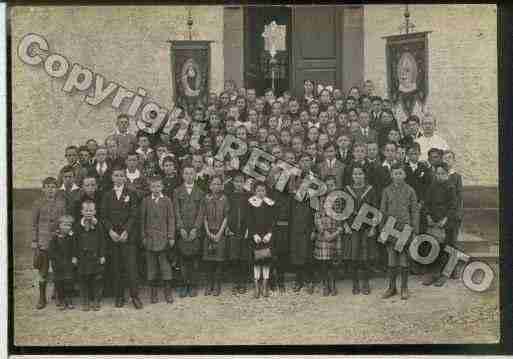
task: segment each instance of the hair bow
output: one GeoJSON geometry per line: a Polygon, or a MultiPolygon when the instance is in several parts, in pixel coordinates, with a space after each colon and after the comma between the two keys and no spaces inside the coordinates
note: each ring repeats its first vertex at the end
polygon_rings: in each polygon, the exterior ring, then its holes
{"type": "Polygon", "coordinates": [[[319,94],[324,90],[326,90],[330,92],[330,95],[333,91],[333,86],[330,85],[326,86],[321,85],[323,84],[318,84],[317,87],[317,93],[319,94]]]}

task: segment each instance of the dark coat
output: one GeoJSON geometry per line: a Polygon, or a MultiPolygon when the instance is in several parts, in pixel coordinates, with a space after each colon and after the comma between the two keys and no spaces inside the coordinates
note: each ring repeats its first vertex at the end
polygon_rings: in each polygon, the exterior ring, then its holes
{"type": "Polygon", "coordinates": [[[431,171],[428,167],[425,162],[418,162],[416,170],[414,172],[408,161],[405,166],[406,179],[404,180],[415,190],[418,201],[425,202],[426,192],[431,183],[432,176],[431,175],[431,171]]]}
{"type": "Polygon", "coordinates": [[[456,189],[451,185],[448,182],[442,183],[436,181],[432,183],[428,189],[425,204],[425,213],[431,217],[436,223],[446,216],[448,220],[445,228],[450,228],[455,224],[458,203],[457,202],[456,189]]]}
{"type": "Polygon", "coordinates": [[[463,210],[463,187],[462,178],[460,174],[454,172],[450,174],[449,173],[449,177],[448,181],[450,186],[454,187],[456,194],[457,205],[456,214],[456,220],[461,222],[463,218],[464,213],[463,210]]]}
{"type": "Polygon", "coordinates": [[[249,261],[249,244],[248,240],[245,236],[247,228],[246,220],[247,216],[249,194],[245,192],[232,192],[227,195],[230,209],[228,216],[227,227],[230,231],[234,233],[233,235],[227,237],[227,252],[229,260],[234,260],[249,261]]]}
{"type": "Polygon", "coordinates": [[[78,260],[78,273],[81,275],[97,274],[103,272],[103,266],[100,262],[100,258],[105,256],[105,250],[106,234],[103,226],[98,224],[92,229],[87,232],[79,221],[74,227],[76,235],[76,238],[74,251],[74,255],[78,260]]]}
{"type": "Polygon", "coordinates": [[[181,183],[180,179],[177,176],[173,177],[163,176],[162,179],[163,186],[163,190],[162,193],[166,196],[173,200],[174,191],[181,183]]]}
{"type": "Polygon", "coordinates": [[[192,229],[195,228],[197,232],[197,237],[192,241],[188,241],[178,236],[178,248],[183,255],[189,256],[198,254],[201,247],[201,242],[203,222],[205,213],[205,193],[195,185],[190,195],[188,194],[184,184],[182,184],[174,191],[174,200],[177,232],[180,232],[183,228],[189,234],[192,229]]]}
{"type": "Polygon", "coordinates": [[[150,195],[143,199],[141,206],[141,218],[140,222],[141,226],[141,237],[144,248],[149,251],[162,251],[166,249],[170,240],[174,240],[176,232],[175,227],[175,221],[174,206],[170,198],[163,196],[155,204],[155,200],[150,195]]]}
{"type": "Polygon", "coordinates": [[[81,217],[81,211],[82,203],[86,201],[93,201],[96,205],[96,218],[102,218],[101,211],[102,200],[101,196],[97,191],[93,197],[91,197],[82,190],[81,189],[75,201],[73,207],[73,211],[72,215],[77,223],[81,217]]]}
{"type": "Polygon", "coordinates": [[[74,234],[68,234],[64,236],[56,234],[50,242],[49,244],[48,253],[50,261],[51,261],[54,274],[54,280],[71,280],[73,277],[73,269],[72,258],[74,253],[75,239],[74,234]]]}
{"type": "Polygon", "coordinates": [[[105,229],[108,235],[110,229],[120,235],[125,229],[128,233],[127,243],[134,244],[137,237],[134,232],[138,210],[137,203],[138,205],[137,194],[129,190],[125,185],[119,200],[118,200],[114,189],[109,190],[103,195],[101,208],[105,229]]]}
{"type": "Polygon", "coordinates": [[[97,164],[96,160],[89,169],[89,175],[96,177],[97,181],[97,191],[101,194],[105,193],[112,188],[112,164],[107,160],[107,170],[101,176],[96,168],[97,164]]]}
{"type": "MultiPolygon", "coordinates": [[[[293,198],[291,205],[291,212],[289,224],[290,232],[290,241],[289,246],[290,263],[294,265],[302,265],[310,263],[313,257],[313,246],[312,233],[314,229],[314,211],[311,207],[308,199],[302,202],[301,202],[293,198]]],[[[292,185],[292,188],[297,188],[297,184],[301,181],[300,177],[292,179],[296,184],[292,185]]]]}

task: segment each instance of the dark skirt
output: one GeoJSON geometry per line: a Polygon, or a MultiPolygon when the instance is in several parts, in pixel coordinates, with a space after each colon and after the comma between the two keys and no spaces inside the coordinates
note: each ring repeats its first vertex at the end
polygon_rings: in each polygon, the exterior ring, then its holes
{"type": "MultiPolygon", "coordinates": [[[[220,262],[226,261],[227,256],[226,255],[226,249],[227,249],[225,236],[223,235],[219,241],[217,242],[214,241],[205,237],[203,243],[203,260],[207,261],[211,261],[220,262]]],[[[210,230],[213,232],[218,232],[214,230],[210,230]]]]}
{"type": "Polygon", "coordinates": [[[369,238],[368,235],[369,230],[365,230],[361,231],[354,231],[350,234],[345,234],[343,241],[343,256],[344,260],[361,261],[371,261],[375,259],[377,255],[377,244],[375,236],[369,238]]]}
{"type": "Polygon", "coordinates": [[[250,260],[251,264],[262,265],[264,265],[271,264],[273,259],[272,254],[273,249],[272,242],[273,244],[272,238],[269,243],[262,243],[256,244],[252,241],[251,250],[251,258],[250,260]],[[255,257],[255,250],[267,249],[265,248],[269,248],[271,252],[271,256],[267,258],[256,260],[255,257]]]}
{"type": "Polygon", "coordinates": [[[289,251],[289,229],[288,225],[278,225],[273,229],[272,240],[273,245],[272,248],[272,255],[274,259],[278,259],[282,260],[284,258],[288,257],[289,251]]]}

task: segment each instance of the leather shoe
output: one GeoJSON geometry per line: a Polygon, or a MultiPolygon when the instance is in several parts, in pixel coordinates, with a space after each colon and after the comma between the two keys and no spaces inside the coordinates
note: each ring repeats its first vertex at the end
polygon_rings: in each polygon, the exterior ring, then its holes
{"type": "Polygon", "coordinates": [[[136,310],[137,309],[142,309],[143,307],[142,303],[138,297],[132,297],[132,302],[136,310]]]}

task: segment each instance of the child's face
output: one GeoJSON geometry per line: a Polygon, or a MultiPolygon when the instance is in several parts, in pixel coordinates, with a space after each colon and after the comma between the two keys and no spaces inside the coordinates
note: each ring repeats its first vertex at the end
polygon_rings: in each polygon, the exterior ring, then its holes
{"type": "Polygon", "coordinates": [[[213,179],[210,184],[210,190],[213,192],[211,193],[216,193],[216,194],[221,192],[223,187],[220,179],[216,177],[216,178],[213,179]]]}
{"type": "Polygon", "coordinates": [[[264,128],[260,128],[258,132],[260,142],[265,142],[267,137],[267,130],[264,128]]]}
{"type": "Polygon", "coordinates": [[[312,160],[311,158],[307,156],[302,156],[299,162],[300,167],[303,171],[304,172],[309,172],[312,166],[312,160]]]}
{"type": "Polygon", "coordinates": [[[329,117],[327,112],[321,112],[319,115],[319,122],[323,125],[325,125],[328,121],[329,117]]]}
{"type": "Polygon", "coordinates": [[[235,106],[232,106],[229,111],[229,113],[228,115],[237,119],[238,119],[240,114],[239,112],[239,108],[235,106]]]}
{"type": "Polygon", "coordinates": [[[364,171],[360,168],[356,168],[353,170],[352,177],[353,183],[356,185],[363,185],[365,182],[365,175],[364,171]]]}
{"type": "Polygon", "coordinates": [[[331,179],[325,181],[327,188],[329,192],[334,191],[336,188],[336,184],[335,180],[331,179]]]}
{"type": "Polygon", "coordinates": [[[335,136],[337,131],[337,128],[335,123],[330,123],[326,128],[326,130],[329,136],[335,136]]]}
{"type": "Polygon", "coordinates": [[[276,136],[272,135],[269,135],[267,138],[267,143],[270,148],[271,148],[278,145],[279,143],[279,142],[276,136]]]}
{"type": "Polygon", "coordinates": [[[115,170],[112,174],[112,180],[115,186],[122,186],[126,181],[126,175],[124,171],[122,170],[115,170]]]}
{"type": "Polygon", "coordinates": [[[302,111],[300,114],[300,119],[301,123],[307,123],[309,120],[309,113],[306,111],[302,111]]]}
{"type": "Polygon", "coordinates": [[[278,126],[278,121],[277,117],[273,117],[275,116],[269,118],[268,124],[271,129],[276,129],[278,126]]]}
{"type": "Polygon", "coordinates": [[[392,181],[397,184],[402,183],[404,180],[406,176],[406,175],[403,169],[402,168],[392,169],[391,175],[392,181]]]}
{"type": "Polygon", "coordinates": [[[356,122],[358,122],[359,118],[357,112],[355,111],[349,111],[348,114],[349,121],[351,121],[351,123],[356,122]]]}
{"type": "Polygon", "coordinates": [[[381,122],[383,125],[387,125],[391,124],[393,119],[391,115],[387,112],[383,112],[381,116],[380,117],[381,122]]]}
{"type": "Polygon", "coordinates": [[[415,163],[418,161],[419,155],[418,151],[414,148],[410,148],[407,152],[408,160],[411,162],[415,163]]]}
{"type": "Polygon", "coordinates": [[[266,196],[266,188],[263,186],[260,185],[256,187],[255,192],[256,196],[262,199],[266,196]]]}
{"type": "Polygon", "coordinates": [[[47,184],[42,187],[42,190],[44,194],[47,199],[53,199],[55,196],[57,189],[57,188],[56,184],[52,183],[48,184],[47,184]]]}
{"type": "Polygon", "coordinates": [[[129,155],[126,160],[126,163],[127,167],[130,171],[134,171],[137,167],[139,161],[137,155],[129,155]]]}
{"type": "Polygon", "coordinates": [[[377,100],[374,100],[372,103],[372,108],[374,112],[379,113],[381,110],[381,105],[382,105],[381,101],[377,100]]]}
{"type": "Polygon", "coordinates": [[[454,155],[453,157],[452,153],[447,153],[443,155],[443,162],[447,164],[449,168],[453,168],[454,162],[454,155]]]}
{"type": "Polygon", "coordinates": [[[447,181],[449,176],[448,177],[448,172],[442,167],[438,167],[436,170],[436,177],[439,182],[445,182],[447,181]]]}
{"type": "Polygon", "coordinates": [[[321,134],[320,134],[318,139],[318,143],[321,148],[327,143],[329,142],[329,138],[327,134],[323,133],[321,134]]]}
{"type": "Polygon", "coordinates": [[[224,90],[227,92],[232,92],[234,90],[235,86],[231,81],[226,81],[224,85],[224,90]]]}
{"type": "Polygon", "coordinates": [[[96,160],[100,163],[102,163],[106,161],[107,155],[107,151],[104,149],[98,149],[96,153],[96,160]]]}
{"type": "Polygon", "coordinates": [[[341,136],[337,139],[337,143],[339,147],[339,148],[344,149],[348,149],[351,143],[350,139],[346,136],[341,136]]]}
{"type": "Polygon", "coordinates": [[[157,195],[162,192],[163,186],[162,181],[158,180],[159,181],[154,181],[150,183],[150,190],[152,194],[157,195]]]}
{"type": "Polygon", "coordinates": [[[335,158],[336,152],[334,147],[330,145],[324,152],[325,158],[332,160],[331,159],[335,158]]]}
{"type": "Polygon", "coordinates": [[[138,145],[143,149],[147,149],[149,146],[150,145],[149,140],[147,137],[140,137],[138,141],[138,145]]]}
{"type": "Polygon", "coordinates": [[[281,104],[279,102],[275,102],[272,106],[272,115],[275,116],[279,117],[281,114],[281,104]]]}
{"type": "Polygon", "coordinates": [[[73,172],[64,172],[62,176],[62,180],[65,187],[71,187],[73,183],[74,179],[74,177],[73,172]]]}
{"type": "Polygon", "coordinates": [[[276,146],[271,149],[271,154],[277,159],[281,158],[282,156],[282,151],[280,147],[278,146],[276,146]]]}
{"type": "Polygon", "coordinates": [[[95,194],[97,189],[97,185],[96,180],[97,179],[89,177],[84,179],[82,186],[86,194],[90,195],[90,196],[95,194]]]}
{"type": "Polygon", "coordinates": [[[295,162],[295,157],[294,153],[290,152],[286,152],[284,155],[284,160],[289,163],[295,163],[296,161],[295,162]]]}
{"type": "Polygon", "coordinates": [[[238,106],[239,110],[241,110],[245,109],[246,106],[246,102],[244,98],[238,98],[236,102],[237,108],[238,106]]]}
{"type": "Polygon", "coordinates": [[[225,122],[226,127],[226,131],[228,134],[232,134],[235,135],[236,133],[236,129],[235,124],[233,120],[229,120],[225,122]]]}
{"type": "Polygon", "coordinates": [[[264,102],[260,100],[256,100],[255,105],[255,109],[258,113],[262,113],[264,109],[264,102]]]}
{"type": "Polygon", "coordinates": [[[362,109],[369,110],[371,109],[371,102],[369,98],[367,97],[366,97],[362,99],[361,105],[362,109]]]}
{"type": "Polygon", "coordinates": [[[290,101],[289,104],[289,111],[294,114],[298,113],[299,109],[299,105],[297,101],[290,101]]]}
{"type": "Polygon", "coordinates": [[[253,124],[257,124],[258,122],[258,118],[257,114],[255,110],[250,110],[248,113],[248,120],[253,124]]]}
{"type": "Polygon", "coordinates": [[[72,228],[72,224],[70,221],[66,220],[59,222],[59,228],[61,232],[62,233],[66,234],[70,232],[72,228]]]}
{"type": "Polygon", "coordinates": [[[158,157],[158,158],[162,158],[166,153],[167,155],[167,148],[164,146],[160,146],[156,148],[156,153],[158,157]]]}
{"type": "Polygon", "coordinates": [[[216,175],[221,175],[221,177],[224,173],[224,163],[221,161],[215,161],[213,167],[214,171],[216,175]]]}
{"type": "Polygon", "coordinates": [[[117,154],[118,146],[116,142],[117,141],[107,141],[107,145],[106,143],[108,153],[113,154],[117,154]]]}
{"type": "Polygon", "coordinates": [[[304,87],[305,93],[309,93],[313,92],[314,87],[312,82],[310,81],[305,81],[304,83],[304,87]]]}
{"type": "Polygon", "coordinates": [[[189,184],[189,185],[194,183],[195,171],[194,169],[190,167],[186,167],[183,172],[183,178],[185,183],[189,184]]]}
{"type": "Polygon", "coordinates": [[[320,101],[324,103],[329,103],[330,101],[330,93],[327,91],[323,91],[320,95],[320,101]]]}
{"type": "Polygon", "coordinates": [[[353,150],[353,158],[357,161],[361,161],[365,159],[366,155],[366,147],[364,146],[355,146],[353,150]]]}
{"type": "Polygon", "coordinates": [[[317,117],[319,113],[319,107],[317,103],[312,103],[310,106],[310,115],[313,117],[317,117]]]}
{"type": "Polygon", "coordinates": [[[298,138],[294,138],[292,141],[292,149],[297,153],[301,152],[302,150],[302,141],[298,138]]]}
{"type": "Polygon", "coordinates": [[[79,156],[80,156],[80,160],[84,163],[86,163],[90,161],[91,156],[89,151],[87,150],[82,150],[84,151],[80,151],[79,156]]]}
{"type": "Polygon", "coordinates": [[[163,166],[163,170],[166,175],[174,175],[176,172],[175,166],[174,166],[173,162],[169,161],[165,162],[164,162],[163,166]]]}
{"type": "Polygon", "coordinates": [[[204,163],[203,164],[203,159],[201,155],[194,155],[192,159],[192,165],[196,171],[200,171],[203,167],[204,163]]]}
{"type": "Polygon", "coordinates": [[[86,144],[91,154],[95,154],[98,146],[96,142],[94,141],[88,141],[86,144]]]}
{"type": "Polygon", "coordinates": [[[275,101],[275,97],[273,92],[271,91],[269,91],[265,93],[265,100],[269,103],[273,103],[275,101]]]}
{"type": "Polygon", "coordinates": [[[360,131],[360,125],[358,121],[352,121],[350,127],[351,133],[356,134],[360,131]]]}
{"type": "Polygon", "coordinates": [[[94,203],[83,203],[82,206],[81,212],[82,216],[89,219],[95,216],[96,214],[96,207],[94,203]]]}
{"type": "Polygon", "coordinates": [[[400,135],[398,131],[396,130],[390,130],[388,136],[388,140],[394,142],[398,142],[400,139],[400,135]]]}
{"type": "Polygon", "coordinates": [[[215,114],[211,114],[209,120],[211,128],[212,127],[216,127],[220,125],[220,121],[219,117],[215,114]]]}
{"type": "Polygon", "coordinates": [[[74,149],[67,149],[69,150],[65,151],[65,157],[69,165],[73,165],[74,164],[78,161],[79,157],[77,151],[74,149]]]}
{"type": "Polygon", "coordinates": [[[117,120],[117,127],[120,133],[125,133],[128,129],[129,125],[129,121],[128,118],[122,117],[117,120]]]}
{"type": "Polygon", "coordinates": [[[319,134],[318,129],[315,127],[311,127],[308,131],[308,137],[309,141],[314,142],[315,142],[318,140],[319,134]]]}
{"type": "Polygon", "coordinates": [[[439,165],[441,161],[441,157],[440,154],[436,151],[434,151],[429,154],[428,155],[428,159],[429,163],[433,166],[439,165]]]}
{"type": "Polygon", "coordinates": [[[379,150],[378,145],[377,143],[368,143],[367,148],[368,159],[375,160],[378,156],[379,150]]]}
{"type": "Polygon", "coordinates": [[[383,154],[385,158],[388,162],[392,162],[396,157],[396,150],[395,146],[391,144],[386,144],[383,151],[383,154]]]}
{"type": "Polygon", "coordinates": [[[369,124],[369,114],[366,112],[361,112],[359,116],[359,122],[361,127],[363,128],[367,128],[369,124]]]}
{"type": "Polygon", "coordinates": [[[315,157],[317,153],[317,151],[316,144],[314,143],[307,145],[306,151],[310,156],[315,157]]]}
{"type": "Polygon", "coordinates": [[[253,89],[248,89],[246,93],[247,100],[251,102],[254,102],[256,98],[256,91],[253,89]]]}
{"type": "Polygon", "coordinates": [[[282,131],[280,134],[281,143],[285,145],[287,145],[289,144],[291,140],[291,136],[289,132],[287,131],[282,131]]]}

